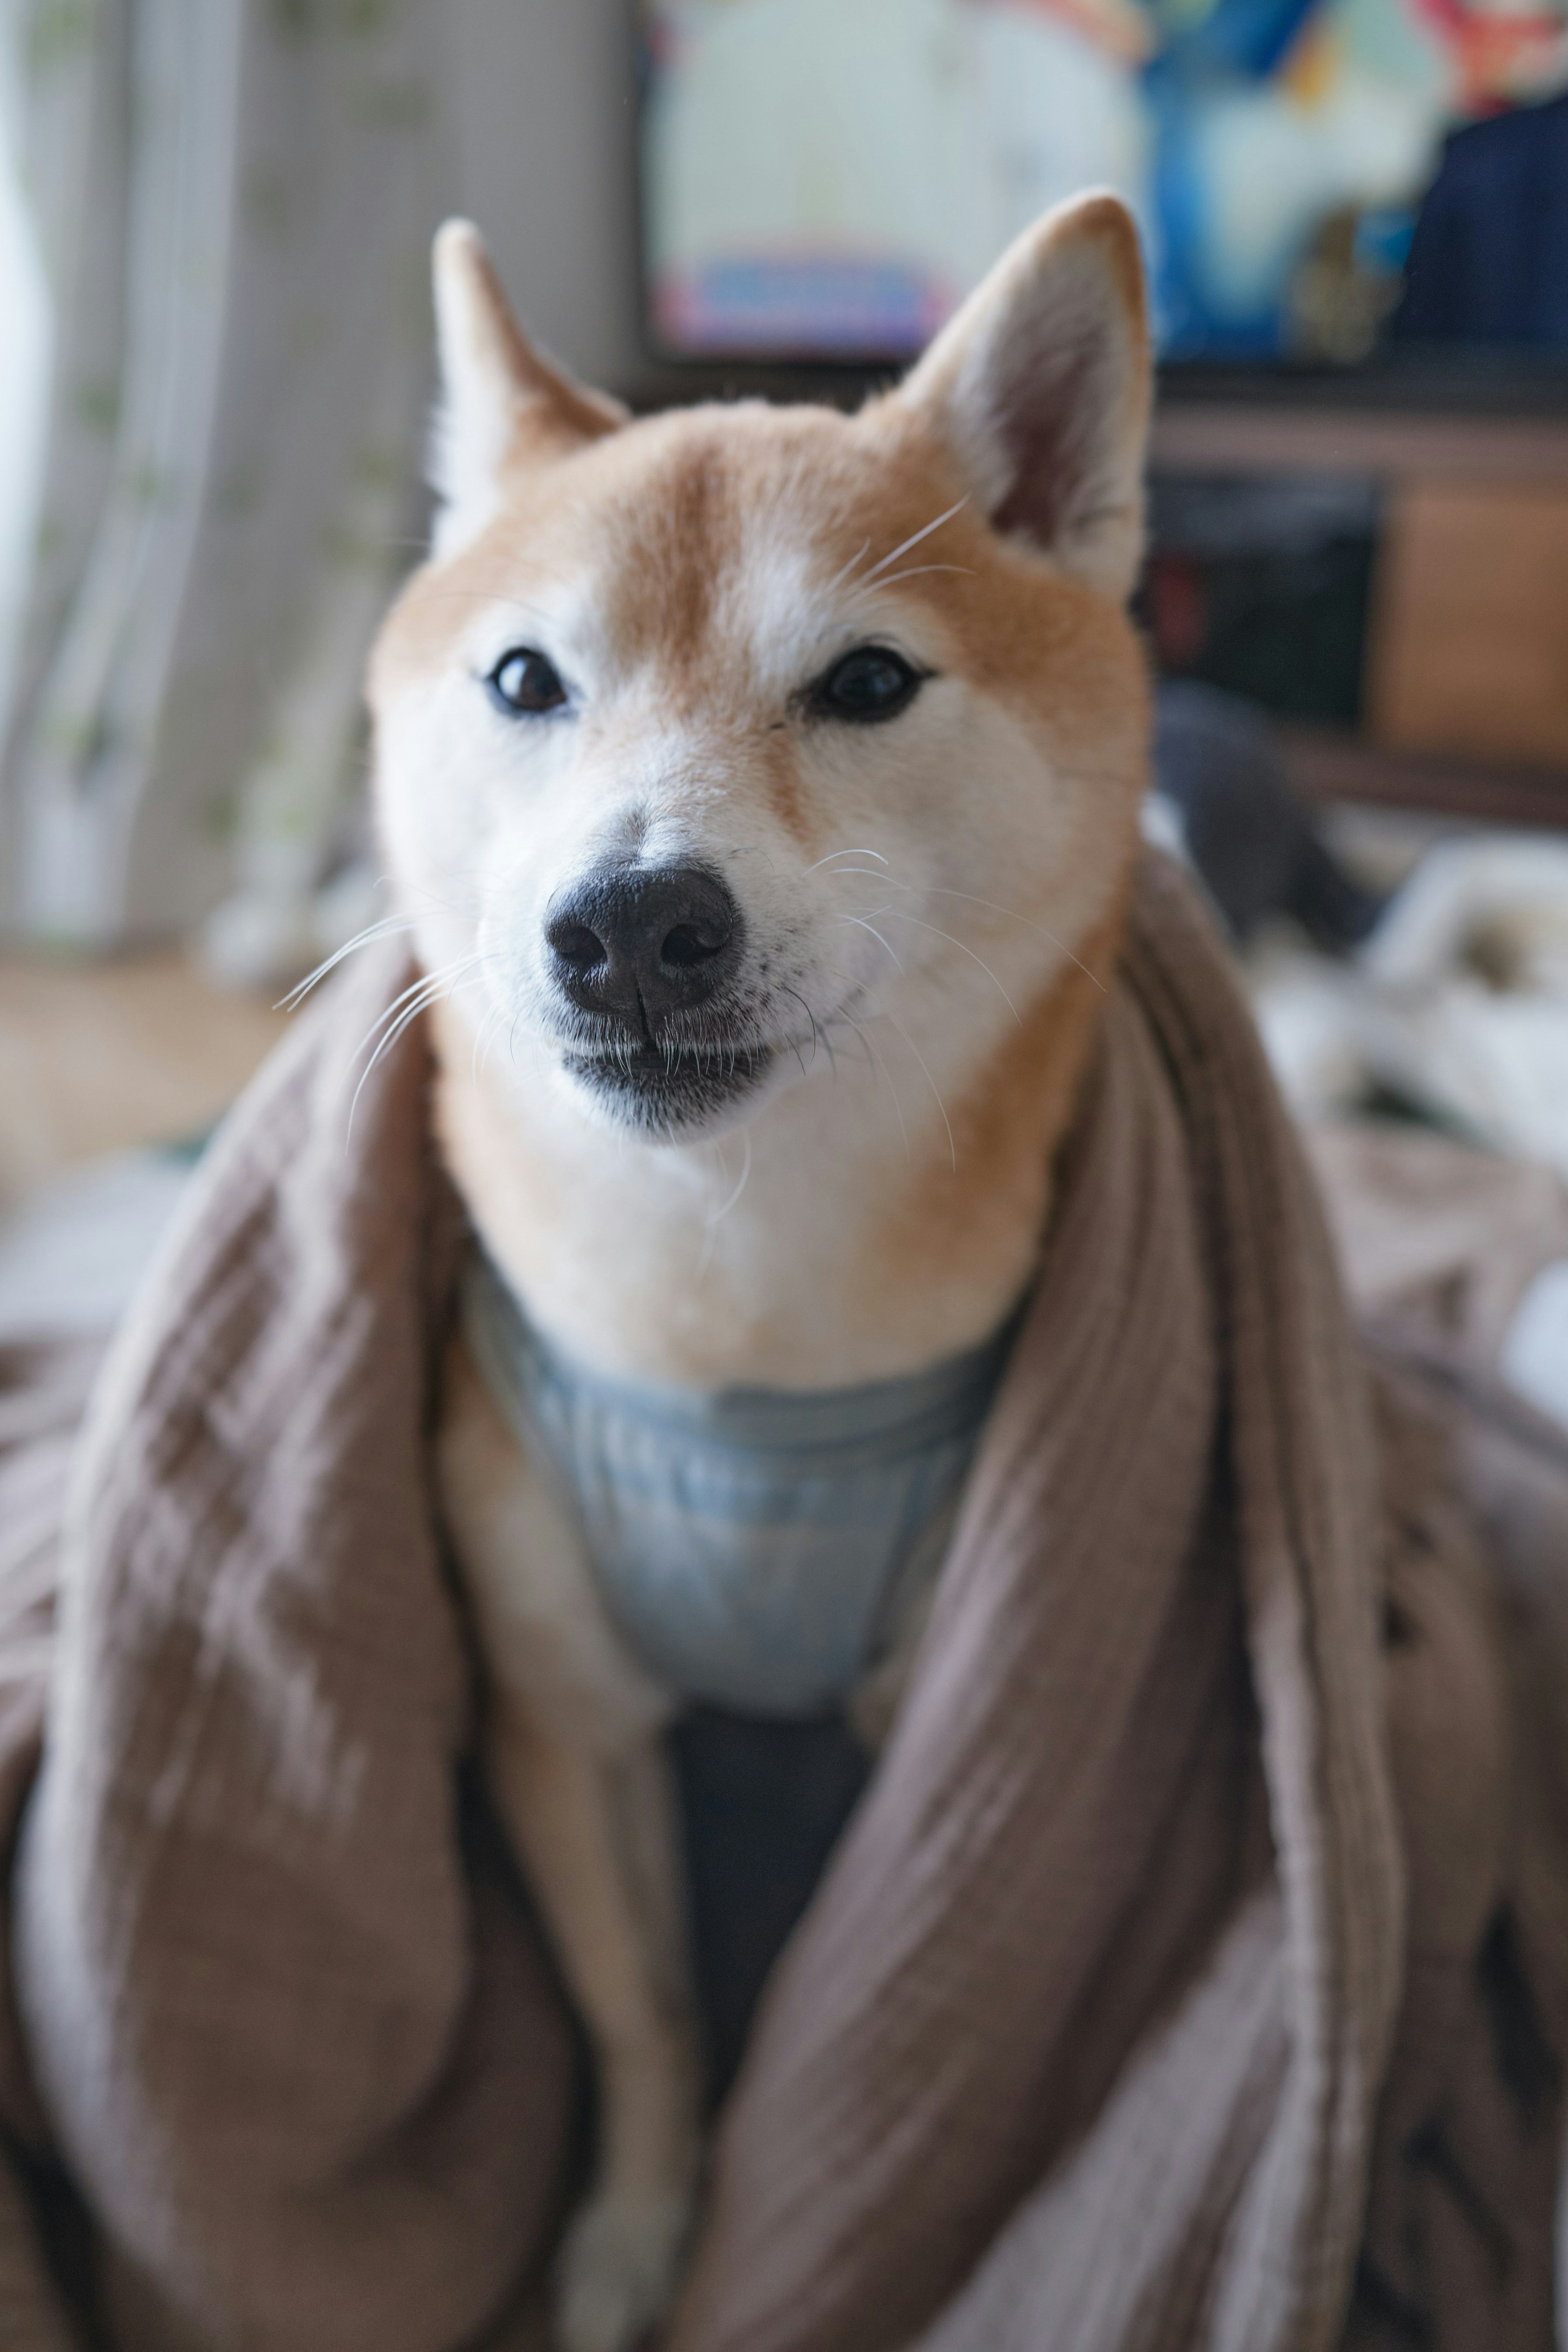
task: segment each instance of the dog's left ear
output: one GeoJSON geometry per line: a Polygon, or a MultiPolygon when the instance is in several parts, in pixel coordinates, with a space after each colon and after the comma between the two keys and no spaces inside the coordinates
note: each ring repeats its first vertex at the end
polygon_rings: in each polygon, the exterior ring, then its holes
{"type": "Polygon", "coordinates": [[[925,415],[951,447],[974,497],[997,530],[1021,539],[1110,594],[1124,599],[1134,584],[1143,548],[1143,472],[1151,391],[1151,366],[1144,278],[1134,226],[1125,206],[1113,195],[1097,193],[1056,208],[1018,240],[947,324],[894,397],[925,415]]]}
{"type": "Polygon", "coordinates": [[[434,286],[443,393],[431,436],[429,476],[441,502],[432,549],[437,559],[455,554],[478,536],[501,505],[507,477],[580,447],[624,424],[629,414],[618,401],[580,384],[531,343],[515,320],[478,230],[467,220],[451,219],[437,232],[434,252],[434,286]]]}

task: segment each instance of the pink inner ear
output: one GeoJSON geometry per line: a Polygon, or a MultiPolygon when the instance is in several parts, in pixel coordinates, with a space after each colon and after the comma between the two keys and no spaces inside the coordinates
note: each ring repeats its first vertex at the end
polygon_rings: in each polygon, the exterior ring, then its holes
{"type": "Polygon", "coordinates": [[[1074,299],[1057,301],[1012,322],[992,361],[991,423],[1006,456],[1010,485],[991,517],[997,530],[1023,536],[1046,550],[1068,531],[1083,529],[1114,496],[1109,470],[1122,390],[1113,327],[1106,316],[1104,289],[1084,287],[1074,299]]]}

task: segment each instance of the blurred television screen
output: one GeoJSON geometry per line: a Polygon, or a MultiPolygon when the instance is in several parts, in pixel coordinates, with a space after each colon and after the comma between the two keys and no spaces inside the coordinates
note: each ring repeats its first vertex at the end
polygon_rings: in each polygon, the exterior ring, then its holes
{"type": "Polygon", "coordinates": [[[1056,200],[1093,184],[1116,188],[1134,208],[1145,243],[1160,347],[1166,359],[1358,362],[1388,337],[1568,347],[1568,0],[652,0],[643,7],[643,224],[653,338],[670,356],[863,361],[917,351],[1014,235],[1056,200]]]}

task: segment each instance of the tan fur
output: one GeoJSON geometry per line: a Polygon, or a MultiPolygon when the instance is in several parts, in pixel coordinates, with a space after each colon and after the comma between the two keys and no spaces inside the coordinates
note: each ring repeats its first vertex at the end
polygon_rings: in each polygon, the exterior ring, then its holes
{"type": "Polygon", "coordinates": [[[998,1264],[994,1286],[1002,1289],[1021,1261],[1031,1264],[1048,1223],[1052,1158],[1071,1118],[1125,915],[1124,892],[1082,947],[1082,964],[1064,971],[986,1064],[952,1115],[956,1165],[926,1167],[922,1181],[890,1213],[880,1263],[889,1289],[906,1277],[907,1266],[991,1252],[998,1264]]]}
{"type": "MultiPolygon", "coordinates": [[[[907,382],[854,416],[744,403],[627,423],[527,345],[466,224],[442,232],[436,270],[447,397],[435,561],[414,576],[385,625],[371,665],[380,820],[390,867],[431,972],[439,1142],[486,1245],[535,1322],[590,1364],[633,1379],[821,1389],[920,1370],[995,1331],[1029,1283],[1049,1216],[1050,1168],[1089,1057],[1124,919],[1147,741],[1147,683],[1123,604],[1135,565],[1149,360],[1134,239],[1121,206],[1100,197],[1051,217],[1002,261],[907,382]],[[577,1076],[540,940],[549,909],[580,876],[628,862],[697,862],[721,877],[745,917],[745,957],[730,989],[736,1045],[769,1057],[687,1128],[626,1129],[577,1076]],[[808,689],[856,644],[889,645],[926,678],[905,712],[873,728],[821,716],[808,689]],[[495,715],[482,681],[507,645],[539,646],[570,683],[565,716],[517,722],[495,715]]],[[[563,2253],[559,2325],[566,2352],[622,2352],[663,2310],[676,2275],[697,2169],[695,2085],[672,1814],[656,1738],[673,1706],[620,1641],[550,1483],[517,1447],[458,1346],[444,1381],[438,1475],[493,1681],[491,1783],[533,1878],[599,2054],[604,2127],[600,2179],[563,2253]]],[[[912,1626],[860,1713],[885,1725],[917,1631],[912,1626]]]]}

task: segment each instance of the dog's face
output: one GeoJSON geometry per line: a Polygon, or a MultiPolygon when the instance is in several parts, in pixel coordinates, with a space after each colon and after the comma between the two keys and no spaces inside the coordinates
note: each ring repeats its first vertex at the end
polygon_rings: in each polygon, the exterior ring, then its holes
{"type": "Polygon", "coordinates": [[[1122,607],[1136,561],[1147,364],[1135,247],[1121,208],[1098,198],[1048,225],[1007,259],[902,388],[851,418],[828,410],[709,406],[634,424],[563,379],[517,337],[471,230],[444,231],[437,277],[448,399],[437,545],[387,623],[371,672],[382,838],[434,987],[452,985],[480,1040],[562,1112],[666,1141],[718,1132],[890,1024],[937,1062],[977,1050],[1050,980],[1103,916],[1128,858],[1147,723],[1142,660],[1122,607]]]}

